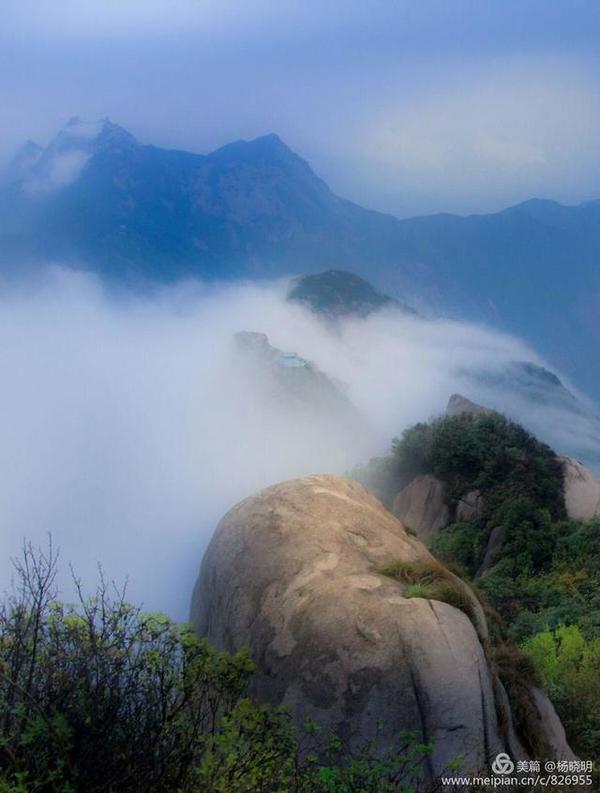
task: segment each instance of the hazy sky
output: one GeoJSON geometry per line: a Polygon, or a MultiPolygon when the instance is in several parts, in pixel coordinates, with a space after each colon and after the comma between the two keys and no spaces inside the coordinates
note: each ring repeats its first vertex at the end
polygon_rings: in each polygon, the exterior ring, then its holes
{"type": "Polygon", "coordinates": [[[573,203],[600,195],[600,6],[596,0],[332,0],[325,2],[275,0],[4,0],[0,5],[0,159],[27,136],[45,142],[71,114],[91,118],[109,116],[145,141],[203,152],[235,139],[277,131],[337,192],[366,205],[403,215],[445,210],[464,212],[493,210],[535,195],[573,203]]]}

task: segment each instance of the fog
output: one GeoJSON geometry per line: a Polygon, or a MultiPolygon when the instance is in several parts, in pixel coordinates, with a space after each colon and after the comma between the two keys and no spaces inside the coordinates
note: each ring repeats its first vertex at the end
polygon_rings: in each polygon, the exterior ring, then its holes
{"type": "MultiPolygon", "coordinates": [[[[204,549],[219,519],[235,502],[276,481],[313,472],[341,473],[387,450],[392,437],[414,422],[442,413],[450,393],[461,392],[472,398],[504,399],[506,408],[550,440],[572,437],[581,420],[560,412],[540,412],[513,395],[490,390],[473,379],[474,371],[498,372],[512,360],[542,361],[520,341],[479,327],[447,321],[426,321],[391,312],[331,325],[285,300],[286,282],[207,286],[193,281],[147,295],[115,294],[91,276],[54,268],[34,282],[3,286],[0,301],[0,506],[1,578],[8,586],[10,573],[9,557],[18,553],[24,537],[42,545],[49,531],[60,550],[64,569],[71,561],[87,587],[94,583],[98,562],[117,583],[127,579],[130,599],[185,620],[192,588],[204,549]],[[236,353],[231,337],[239,330],[262,331],[277,349],[296,352],[336,381],[359,412],[353,425],[274,394],[262,371],[236,353]]],[[[66,576],[61,579],[66,598],[72,595],[66,576]]]]}

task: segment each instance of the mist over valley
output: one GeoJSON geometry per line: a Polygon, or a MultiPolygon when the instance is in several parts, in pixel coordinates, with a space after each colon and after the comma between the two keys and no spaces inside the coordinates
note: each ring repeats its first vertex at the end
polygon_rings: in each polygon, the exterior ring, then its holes
{"type": "MultiPolygon", "coordinates": [[[[584,396],[554,380],[535,351],[519,340],[480,325],[424,318],[390,302],[379,307],[345,300],[343,285],[358,286],[351,275],[340,274],[335,290],[350,313],[327,313],[331,293],[326,277],[317,281],[324,304],[317,307],[287,298],[291,279],[223,284],[190,280],[146,294],[111,288],[93,275],[50,267],[21,285],[5,285],[0,303],[0,330],[3,340],[0,424],[4,441],[0,461],[3,485],[0,503],[5,581],[24,537],[42,545],[49,531],[63,556],[86,581],[93,581],[99,563],[116,582],[127,581],[130,598],[185,620],[199,560],[218,520],[234,503],[275,482],[317,472],[342,474],[388,451],[392,439],[413,424],[443,413],[450,394],[459,393],[512,416],[560,451],[573,454],[593,465],[598,463],[598,421],[584,396]],[[236,342],[236,333],[267,335],[257,352],[236,342]]],[[[367,283],[358,280],[359,296],[372,300],[367,283]]],[[[64,592],[71,592],[67,571],[64,592]]]]}

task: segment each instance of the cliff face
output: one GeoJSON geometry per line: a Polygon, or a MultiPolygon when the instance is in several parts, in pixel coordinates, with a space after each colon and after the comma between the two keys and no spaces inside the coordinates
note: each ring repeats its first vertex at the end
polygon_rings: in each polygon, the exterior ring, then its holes
{"type": "Polygon", "coordinates": [[[394,499],[392,510],[394,515],[402,521],[406,527],[413,531],[419,539],[426,543],[430,542],[439,531],[447,526],[450,520],[450,511],[447,505],[447,496],[445,484],[435,477],[429,474],[424,474],[416,477],[404,488],[398,493],[394,499]]]}
{"type": "MultiPolygon", "coordinates": [[[[512,718],[506,695],[490,664],[487,622],[478,601],[466,585],[439,565],[422,543],[407,534],[402,524],[358,483],[334,476],[312,476],[276,485],[238,504],[222,519],[207,550],[192,599],[191,618],[199,633],[224,650],[249,647],[257,667],[252,693],[265,701],[288,704],[299,726],[311,719],[341,736],[356,751],[377,735],[381,746],[391,748],[402,730],[414,731],[434,747],[422,774],[430,780],[443,773],[457,756],[464,755],[464,772],[484,770],[498,752],[508,750],[517,758],[526,754],[512,727],[512,718]],[[445,582],[430,598],[417,593],[402,576],[390,577],[390,570],[427,572],[445,582]]],[[[568,746],[558,751],[569,757],[568,746]]],[[[546,730],[539,717],[537,729],[546,730]]]]}
{"type": "Polygon", "coordinates": [[[600,515],[600,481],[580,462],[568,456],[559,456],[563,466],[565,503],[568,515],[571,519],[580,520],[589,520],[600,515]]]}

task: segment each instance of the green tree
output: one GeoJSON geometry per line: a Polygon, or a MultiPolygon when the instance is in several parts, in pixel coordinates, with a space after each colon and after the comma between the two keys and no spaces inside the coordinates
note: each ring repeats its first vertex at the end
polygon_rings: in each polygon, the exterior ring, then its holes
{"type": "Polygon", "coordinates": [[[360,753],[349,752],[335,737],[314,729],[300,740],[287,710],[252,701],[245,693],[254,668],[246,651],[230,654],[219,652],[194,634],[190,626],[177,624],[162,614],[147,614],[126,601],[123,591],[112,590],[102,577],[94,596],[85,598],[78,583],[79,601],[73,606],[57,601],[56,583],[57,557],[50,546],[45,555],[25,546],[22,560],[16,563],[17,591],[0,607],[0,793],[267,793],[325,793],[335,790],[379,793],[402,790],[405,781],[419,788],[420,766],[431,747],[419,743],[416,737],[399,736],[396,746],[387,753],[370,744],[360,753]],[[299,745],[310,738],[310,747],[299,745]]]}
{"type": "Polygon", "coordinates": [[[555,703],[574,747],[582,756],[593,759],[597,758],[600,747],[600,638],[587,640],[577,625],[559,627],[553,631],[544,631],[533,636],[524,643],[523,648],[533,659],[542,676],[545,688],[555,703]]]}

